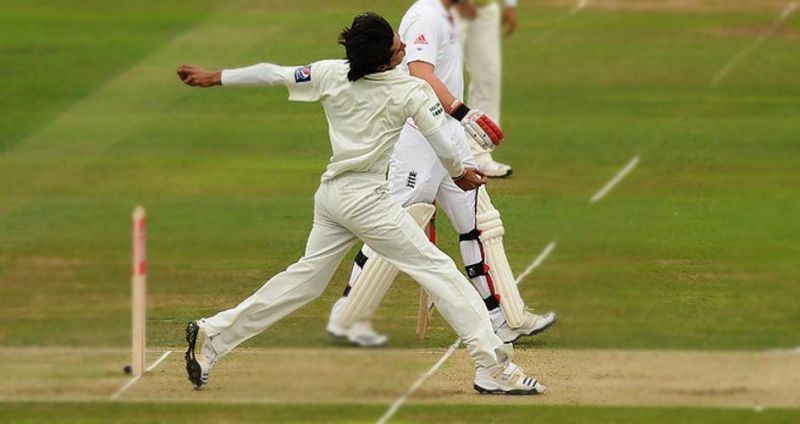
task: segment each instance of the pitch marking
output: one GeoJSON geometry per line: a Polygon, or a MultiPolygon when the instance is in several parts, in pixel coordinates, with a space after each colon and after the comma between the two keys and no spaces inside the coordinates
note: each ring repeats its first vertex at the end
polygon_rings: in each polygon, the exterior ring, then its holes
{"type": "MultiPolygon", "coordinates": [[[[141,377],[140,375],[130,379],[110,396],[110,400],[115,400],[134,385],[141,377]]],[[[164,353],[152,364],[146,368],[145,372],[151,371],[157,367],[166,357],[170,355],[173,351],[171,350],[164,353]]]]}
{"type": "Polygon", "coordinates": [[[576,15],[588,6],[590,0],[579,0],[570,10],[568,14],[561,17],[546,31],[533,40],[533,44],[540,42],[546,39],[550,36],[562,25],[571,18],[576,15]]]}
{"type": "Polygon", "coordinates": [[[545,248],[531,263],[516,279],[516,284],[519,285],[534,269],[538,268],[555,248],[556,246],[556,241],[551,241],[545,248]]]}
{"type": "Polygon", "coordinates": [[[638,163],[640,159],[638,156],[635,156],[603,187],[589,200],[590,204],[596,203],[600,200],[624,178],[638,163]]]}
{"type": "Polygon", "coordinates": [[[156,368],[163,360],[173,352],[174,351],[170,350],[165,352],[164,352],[161,357],[160,357],[152,364],[148,367],[146,368],[145,372],[149,372],[156,368]]]}
{"type": "MultiPolygon", "coordinates": [[[[407,392],[395,401],[385,413],[377,422],[377,424],[385,424],[400,408],[407,400],[411,396],[423,385],[425,381],[433,375],[449,358],[462,343],[459,337],[454,342],[437,362],[424,374],[417,380],[412,385],[407,392]]],[[[539,267],[549,255],[556,246],[555,240],[547,245],[543,251],[539,254],[523,273],[516,277],[517,285],[529,274],[535,269],[539,267]]]]}
{"type": "Polygon", "coordinates": [[[134,377],[127,381],[127,382],[111,395],[110,399],[113,400],[117,399],[117,398],[135,384],[141,377],[141,375],[134,377]]]}
{"type": "Polygon", "coordinates": [[[405,401],[419,389],[425,381],[437,371],[455,351],[460,344],[460,339],[457,339],[448,349],[442,357],[424,374],[415,382],[405,394],[395,401],[382,417],[377,422],[377,424],[385,424],[399,409],[405,401]]]}
{"type": "Polygon", "coordinates": [[[737,64],[761,45],[765,41],[776,33],[781,28],[781,24],[795,12],[798,10],[798,2],[792,2],[787,5],[773,23],[770,29],[761,35],[748,46],[740,52],[715,75],[711,82],[711,86],[715,87],[727,77],[727,76],[737,64]]]}

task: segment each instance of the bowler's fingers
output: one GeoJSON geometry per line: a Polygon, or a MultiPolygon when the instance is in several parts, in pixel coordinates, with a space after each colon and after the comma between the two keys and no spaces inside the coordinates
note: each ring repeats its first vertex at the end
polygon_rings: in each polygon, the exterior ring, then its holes
{"type": "Polygon", "coordinates": [[[476,176],[478,177],[477,179],[481,184],[482,185],[487,183],[488,181],[486,174],[481,171],[476,169],[475,172],[476,176]]]}
{"type": "Polygon", "coordinates": [[[178,67],[176,72],[177,74],[182,80],[186,78],[189,74],[191,70],[192,69],[188,66],[186,65],[182,65],[178,67]]]}
{"type": "Polygon", "coordinates": [[[180,79],[185,83],[189,85],[196,85],[198,81],[198,75],[201,68],[191,65],[182,65],[177,69],[177,73],[180,79]]]}

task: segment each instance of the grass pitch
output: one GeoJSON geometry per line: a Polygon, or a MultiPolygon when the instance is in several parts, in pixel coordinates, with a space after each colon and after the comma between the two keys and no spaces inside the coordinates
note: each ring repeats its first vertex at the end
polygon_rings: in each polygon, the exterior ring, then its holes
{"type": "MultiPolygon", "coordinates": [[[[718,71],[772,27],[786,3],[778,1],[598,1],[570,16],[571,1],[521,4],[519,32],[505,42],[503,120],[509,138],[496,157],[515,166],[514,178],[491,182],[490,189],[507,225],[506,246],[513,269],[518,273],[553,239],[558,249],[522,284],[523,295],[535,309],[556,309],[562,316],[557,328],[517,349],[760,350],[797,346],[799,245],[798,148],[800,93],[800,56],[796,55],[800,18],[790,15],[769,38],[741,60],[715,88],[710,83],[718,71]],[[637,168],[603,200],[589,206],[588,199],[634,156],[642,158],[637,168]]],[[[129,345],[129,213],[137,203],[147,206],[150,223],[149,346],[180,346],[184,321],[229,307],[255,290],[264,280],[300,256],[311,221],[312,194],[329,155],[325,123],[319,106],[287,103],[284,90],[193,90],[179,85],[173,69],[183,62],[217,68],[267,61],[294,65],[341,55],[335,36],[356,12],[373,8],[398,25],[405,2],[267,2],[141,1],[123,5],[97,1],[5,1],[0,13],[0,58],[6,70],[0,94],[0,344],[6,348],[123,348],[129,345]]],[[[0,415],[4,421],[87,421],[218,420],[374,421],[386,405],[306,404],[297,414],[280,405],[43,403],[54,396],[37,394],[27,403],[1,402],[0,415]]],[[[531,407],[406,405],[396,418],[410,422],[424,419],[478,421],[552,417],[553,421],[797,420],[796,410],[755,413],[743,410],[545,407],[535,401],[531,407]]],[[[323,297],[249,342],[245,346],[324,350],[331,347],[323,329],[328,310],[344,285],[350,264],[343,264],[323,297]]],[[[425,342],[413,339],[417,287],[404,277],[392,289],[375,325],[390,335],[393,349],[407,350],[411,358],[428,349],[443,349],[455,338],[439,317],[425,342]]],[[[67,398],[76,379],[100,390],[85,399],[106,399],[117,366],[95,374],[78,363],[52,368],[58,360],[44,358],[40,381],[15,367],[11,390],[46,381],[67,398]]],[[[442,248],[456,254],[455,237],[441,218],[442,248]]],[[[408,386],[398,382],[398,396],[408,386]]]]}

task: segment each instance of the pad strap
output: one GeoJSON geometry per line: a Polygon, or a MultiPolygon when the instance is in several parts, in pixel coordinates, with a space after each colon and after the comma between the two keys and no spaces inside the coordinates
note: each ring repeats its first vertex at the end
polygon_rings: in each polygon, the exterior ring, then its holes
{"type": "Polygon", "coordinates": [[[487,310],[491,311],[499,307],[500,306],[499,302],[498,297],[497,295],[493,295],[483,299],[483,300],[487,308],[487,310]]]}
{"type": "Polygon", "coordinates": [[[462,241],[467,241],[480,240],[481,231],[477,229],[474,229],[470,231],[470,232],[462,234],[459,235],[459,240],[462,241]]]}
{"type": "Polygon", "coordinates": [[[368,259],[368,257],[363,254],[361,250],[360,249],[355,257],[355,262],[359,267],[363,269],[368,259]]]}
{"type": "MultiPolygon", "coordinates": [[[[489,267],[483,260],[481,262],[471,265],[465,267],[467,274],[470,279],[473,279],[477,277],[484,276],[489,280],[490,279],[489,272],[489,267]]],[[[489,311],[493,310],[499,307],[499,295],[496,292],[483,300],[486,306],[489,311]]],[[[494,291],[491,283],[489,283],[489,290],[494,291]]]]}
{"type": "MultiPolygon", "coordinates": [[[[360,249],[354,259],[355,264],[359,267],[363,269],[365,266],[368,258],[360,249]]],[[[348,284],[345,288],[343,292],[343,297],[347,297],[351,291],[352,287],[348,284]]]]}
{"type": "Polygon", "coordinates": [[[488,275],[489,268],[483,260],[478,263],[466,266],[465,267],[466,273],[467,271],[467,276],[471,279],[481,276],[485,276],[488,275]]]}

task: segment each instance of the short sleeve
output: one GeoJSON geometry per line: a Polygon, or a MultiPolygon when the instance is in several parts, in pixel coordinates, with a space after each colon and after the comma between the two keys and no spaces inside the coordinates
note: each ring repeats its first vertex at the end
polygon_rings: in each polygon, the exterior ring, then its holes
{"type": "Polygon", "coordinates": [[[445,112],[434,91],[428,84],[421,81],[419,88],[415,90],[411,97],[410,106],[410,116],[423,135],[427,136],[433,133],[446,124],[445,112]]]}
{"type": "Polygon", "coordinates": [[[318,61],[309,65],[296,67],[289,79],[287,86],[289,93],[289,100],[309,102],[317,101],[321,98],[321,93],[323,68],[318,61]]]}
{"type": "Polygon", "coordinates": [[[331,60],[322,60],[306,66],[297,66],[289,79],[287,86],[289,90],[289,100],[300,102],[314,102],[318,101],[327,93],[333,90],[332,84],[335,84],[335,78],[330,77],[334,74],[333,69],[337,61],[331,60]]]}
{"type": "Polygon", "coordinates": [[[407,45],[405,62],[410,63],[416,61],[422,61],[430,64],[436,66],[436,61],[438,49],[440,42],[440,25],[435,18],[427,16],[418,16],[411,21],[402,35],[403,41],[407,45]]]}
{"type": "Polygon", "coordinates": [[[344,60],[322,60],[311,64],[307,66],[301,66],[296,68],[290,77],[287,85],[289,92],[289,100],[294,101],[312,102],[318,101],[327,96],[334,95],[351,85],[346,77],[348,66],[344,60]]]}

